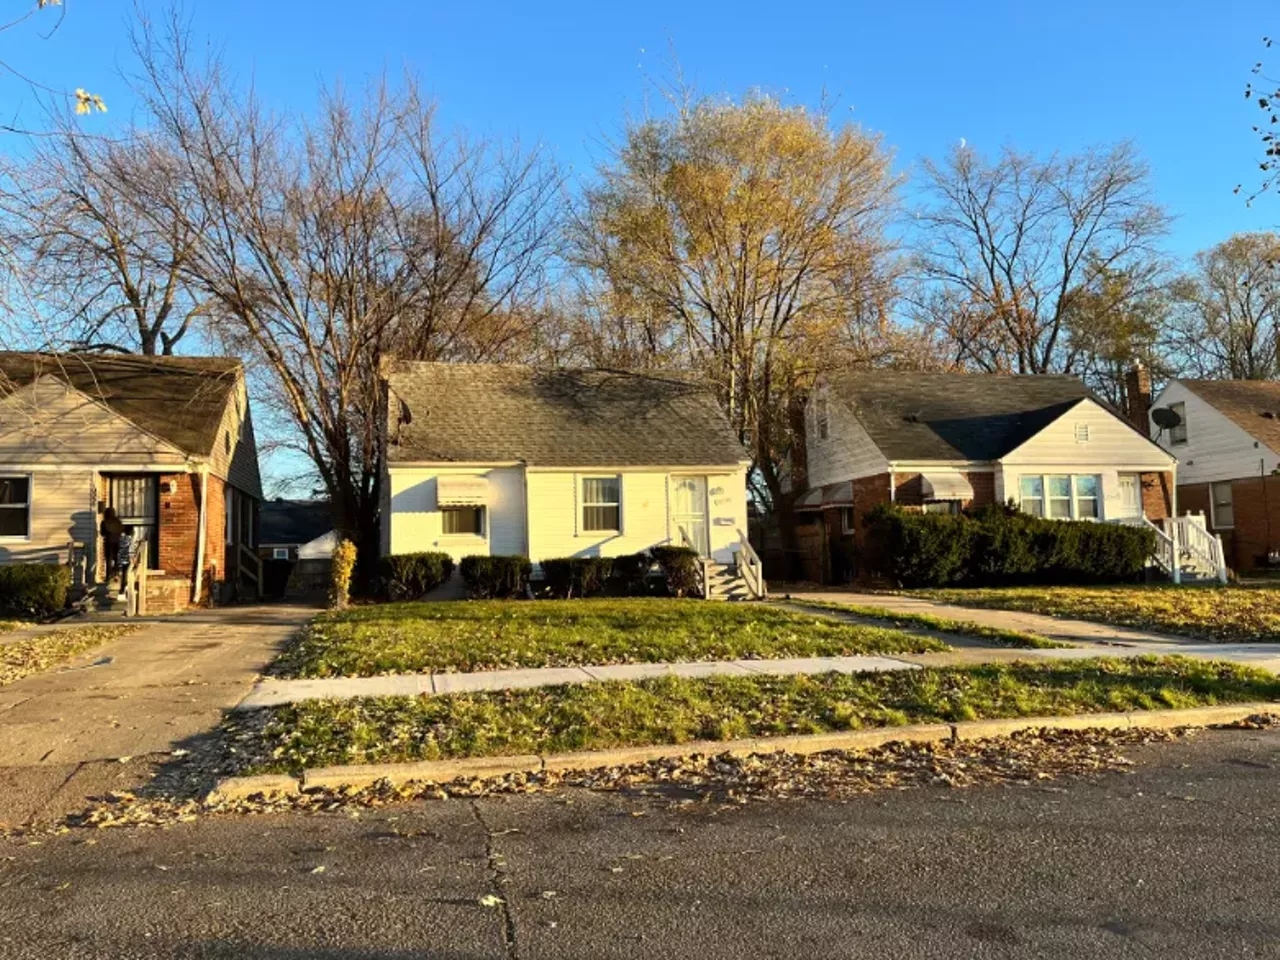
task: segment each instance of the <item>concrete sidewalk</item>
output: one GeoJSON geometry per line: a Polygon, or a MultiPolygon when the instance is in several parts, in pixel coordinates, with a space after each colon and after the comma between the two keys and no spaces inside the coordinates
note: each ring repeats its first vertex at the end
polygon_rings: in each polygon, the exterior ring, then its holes
{"type": "Polygon", "coordinates": [[[143,620],[139,631],[92,650],[61,668],[31,676],[0,688],[0,823],[19,823],[36,816],[54,816],[83,807],[83,798],[113,789],[133,789],[149,780],[155,765],[220,723],[223,711],[240,701],[283,643],[318,611],[302,607],[267,605],[198,611],[180,616],[143,620]]]}
{"type": "MultiPolygon", "coordinates": [[[[922,598],[897,595],[853,592],[816,591],[789,593],[789,599],[880,608],[897,613],[926,615],[995,628],[1034,634],[1089,650],[1089,656],[1129,656],[1174,654],[1233,662],[1280,672],[1280,644],[1256,643],[1217,643],[1133,628],[1017,611],[969,607],[940,603],[922,598]]],[[[1017,651],[1037,658],[1078,657],[1076,649],[1038,649],[1017,651]]],[[[918,663],[934,663],[930,658],[947,658],[949,654],[928,654],[905,658],[918,663]]]]}

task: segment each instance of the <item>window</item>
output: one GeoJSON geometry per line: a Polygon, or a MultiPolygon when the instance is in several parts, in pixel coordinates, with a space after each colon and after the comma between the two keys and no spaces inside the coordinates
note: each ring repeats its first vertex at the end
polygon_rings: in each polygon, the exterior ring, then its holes
{"type": "Polygon", "coordinates": [[[829,439],[829,410],[827,398],[821,395],[817,400],[815,405],[816,411],[816,421],[818,437],[823,440],[829,439]]]}
{"type": "Polygon", "coordinates": [[[841,529],[843,534],[852,534],[855,532],[854,521],[854,507],[840,507],[841,529]]]}
{"type": "Polygon", "coordinates": [[[1212,526],[1216,529],[1229,529],[1234,527],[1234,519],[1232,485],[1230,481],[1211,484],[1211,518],[1212,526]]]}
{"type": "Polygon", "coordinates": [[[1075,515],[1077,519],[1099,519],[1099,477],[1091,475],[1074,476],[1076,503],[1075,515]]]}
{"type": "Polygon", "coordinates": [[[483,517],[484,507],[474,506],[442,507],[443,534],[448,535],[465,535],[484,536],[483,517]]]}
{"type": "Polygon", "coordinates": [[[288,547],[278,547],[273,548],[272,557],[275,560],[288,560],[290,551],[288,547]]]}
{"type": "Polygon", "coordinates": [[[1170,429],[1170,442],[1173,444],[1182,444],[1188,442],[1188,433],[1185,404],[1184,402],[1170,404],[1169,409],[1180,417],[1179,425],[1170,429]]]}
{"type": "Polygon", "coordinates": [[[1082,520],[1101,519],[1100,477],[1096,475],[1029,475],[1019,479],[1020,510],[1033,516],[1067,520],[1072,519],[1082,520]]]}
{"type": "Polygon", "coordinates": [[[1048,496],[1046,516],[1053,519],[1068,519],[1072,518],[1071,503],[1072,490],[1070,476],[1047,476],[1046,483],[1048,496]]]}
{"type": "Polygon", "coordinates": [[[1022,511],[1037,517],[1044,517],[1044,495],[1043,478],[1038,476],[1022,476],[1020,480],[1020,507],[1022,511]]]}
{"type": "Polygon", "coordinates": [[[27,538],[30,534],[30,502],[31,478],[27,476],[0,476],[0,538],[27,538]]]}
{"type": "Polygon", "coordinates": [[[604,531],[620,532],[620,477],[586,477],[582,479],[582,528],[583,532],[604,531]]]}
{"type": "Polygon", "coordinates": [[[958,500],[933,500],[927,501],[923,504],[923,512],[931,514],[956,515],[960,513],[961,502],[958,500]]]}

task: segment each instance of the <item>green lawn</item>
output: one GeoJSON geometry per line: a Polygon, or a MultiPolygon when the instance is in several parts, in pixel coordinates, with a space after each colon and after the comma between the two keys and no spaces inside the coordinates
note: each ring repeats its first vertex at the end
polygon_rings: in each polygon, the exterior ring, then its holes
{"type": "Polygon", "coordinates": [[[59,665],[93,648],[137,630],[137,625],[112,625],[108,626],[87,626],[62,629],[31,638],[0,644],[0,687],[59,665]]]}
{"type": "Polygon", "coordinates": [[[997,628],[926,614],[899,612],[879,607],[834,602],[811,599],[789,601],[795,605],[846,613],[859,617],[885,621],[886,625],[897,627],[910,626],[923,628],[934,631],[969,636],[1000,645],[1021,648],[1066,648],[1072,645],[1055,641],[1039,635],[1006,629],[997,628]]]}
{"type": "Polygon", "coordinates": [[[893,629],[836,622],[767,605],[645,598],[411,603],[372,605],[324,615],[297,638],[272,668],[278,675],[309,678],[376,675],[403,672],[475,671],[520,667],[540,667],[637,662],[687,661],[920,652],[948,649],[942,642],[893,629]]]}
{"type": "Polygon", "coordinates": [[[1149,586],[986,588],[914,591],[914,595],[958,605],[1035,612],[1142,628],[1223,642],[1280,642],[1280,589],[1270,587],[1190,586],[1153,585],[1149,586]]]}
{"type": "Polygon", "coordinates": [[[272,710],[256,744],[249,746],[257,770],[290,770],[336,764],[574,751],[623,746],[811,733],[922,722],[1185,707],[1217,703],[1272,700],[1280,696],[1280,680],[1265,671],[1234,665],[1171,657],[1130,660],[1106,659],[1038,664],[1021,663],[874,674],[771,677],[660,678],[630,683],[598,683],[481,694],[309,701],[272,710]]]}

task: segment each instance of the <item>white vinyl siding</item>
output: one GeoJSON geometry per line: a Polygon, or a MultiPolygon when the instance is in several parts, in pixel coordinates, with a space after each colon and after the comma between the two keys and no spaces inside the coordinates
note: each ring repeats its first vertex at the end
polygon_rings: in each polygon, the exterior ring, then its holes
{"type": "Polygon", "coordinates": [[[811,400],[807,417],[806,446],[809,487],[814,488],[837,482],[889,472],[889,463],[860,422],[837,397],[826,401],[826,415],[828,426],[825,437],[820,434],[817,423],[819,417],[816,400],[811,400]]]}
{"type": "MultiPolygon", "coordinates": [[[[1280,467],[1280,456],[1175,379],[1170,382],[1153,403],[1153,407],[1172,407],[1179,403],[1184,404],[1187,442],[1172,445],[1169,431],[1165,431],[1158,442],[1176,455],[1179,461],[1178,484],[1185,485],[1268,475],[1280,467]]],[[[1152,423],[1152,437],[1157,435],[1158,428],[1152,423]]]]}
{"type": "Polygon", "coordinates": [[[1045,468],[1033,472],[1047,473],[1049,467],[1071,467],[1068,471],[1053,470],[1052,472],[1099,473],[1105,468],[1150,471],[1169,471],[1175,467],[1172,456],[1146,438],[1129,424],[1092,400],[1084,399],[1033,437],[1001,459],[1003,465],[1025,465],[1045,468]],[[1077,427],[1087,427],[1088,441],[1078,441],[1077,427]]]}
{"type": "Polygon", "coordinates": [[[518,467],[481,468],[477,467],[440,467],[436,468],[394,468],[388,476],[388,508],[383,521],[387,528],[384,543],[388,552],[394,554],[428,551],[448,552],[456,561],[467,555],[513,555],[525,553],[525,507],[523,469],[518,467]],[[445,516],[437,501],[437,481],[442,476],[484,477],[488,484],[488,497],[481,520],[482,533],[446,533],[445,516]]]}
{"type": "Polygon", "coordinates": [[[0,538],[0,564],[48,561],[65,561],[67,545],[73,541],[84,544],[86,551],[92,554],[97,532],[98,518],[96,514],[97,491],[93,470],[38,471],[29,475],[31,503],[28,514],[28,535],[22,538],[0,538]]]}

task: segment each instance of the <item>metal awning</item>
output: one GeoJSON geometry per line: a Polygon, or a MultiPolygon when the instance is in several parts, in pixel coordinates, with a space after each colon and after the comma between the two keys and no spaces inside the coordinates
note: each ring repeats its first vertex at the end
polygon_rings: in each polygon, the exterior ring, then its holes
{"type": "Polygon", "coordinates": [[[824,507],[841,507],[854,506],[852,481],[846,481],[827,485],[822,488],[822,503],[824,507]]]}
{"type": "Polygon", "coordinates": [[[437,480],[437,502],[439,506],[469,506],[484,505],[488,502],[489,487],[487,478],[482,476],[440,476],[437,480]]]}
{"type": "Polygon", "coordinates": [[[922,474],[921,479],[923,500],[956,500],[969,501],[974,498],[973,488],[966,477],[957,473],[948,473],[944,474],[922,474]]]}
{"type": "Polygon", "coordinates": [[[822,489],[818,488],[805,492],[796,502],[794,506],[794,510],[799,512],[808,511],[821,511],[823,504],[822,489]]]}

